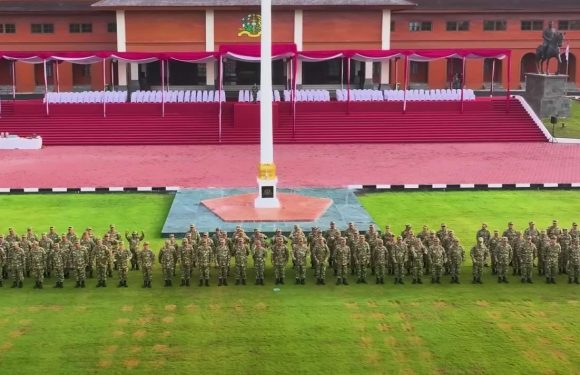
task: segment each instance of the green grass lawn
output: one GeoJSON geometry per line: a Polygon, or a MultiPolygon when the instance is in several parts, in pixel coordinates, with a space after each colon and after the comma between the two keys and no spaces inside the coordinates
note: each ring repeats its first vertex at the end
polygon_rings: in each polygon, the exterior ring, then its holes
{"type": "MultiPolygon", "coordinates": [[[[65,281],[65,289],[33,290],[29,278],[25,282],[25,289],[0,288],[0,369],[2,374],[35,374],[43,371],[50,374],[191,373],[284,374],[578,374],[580,360],[578,315],[580,307],[578,286],[565,284],[563,276],[558,278],[558,285],[545,285],[538,278],[535,285],[521,285],[510,277],[510,285],[496,284],[488,274],[482,286],[467,283],[471,269],[465,266],[461,285],[449,285],[447,276],[443,285],[385,285],[316,286],[311,283],[305,286],[285,285],[277,292],[273,290],[271,269],[267,271],[267,286],[226,287],[192,288],[161,288],[159,266],[155,271],[154,289],[140,289],[140,273],[131,271],[128,289],[95,289],[95,280],[89,280],[87,289],[73,289],[70,281],[65,281]]],[[[360,199],[381,226],[389,223],[398,229],[408,222],[419,228],[424,222],[434,227],[444,221],[458,233],[466,246],[470,245],[482,219],[493,228],[504,228],[506,221],[513,220],[520,229],[532,217],[544,228],[555,216],[568,226],[580,210],[580,193],[563,191],[528,192],[387,193],[367,195],[360,199]]],[[[63,231],[70,223],[80,230],[90,224],[99,234],[112,222],[121,230],[143,229],[158,249],[161,241],[158,235],[172,200],[172,195],[36,195],[0,196],[0,221],[3,232],[10,224],[22,232],[28,224],[38,231],[53,224],[63,231]]],[[[287,278],[292,280],[293,272],[288,269],[287,278]]]]}
{"type": "Polygon", "coordinates": [[[572,101],[571,112],[570,118],[564,119],[559,119],[559,122],[553,127],[549,119],[544,119],[544,123],[552,135],[559,138],[580,138],[580,101],[572,101]],[[563,122],[565,125],[564,129],[561,125],[563,122]]]}

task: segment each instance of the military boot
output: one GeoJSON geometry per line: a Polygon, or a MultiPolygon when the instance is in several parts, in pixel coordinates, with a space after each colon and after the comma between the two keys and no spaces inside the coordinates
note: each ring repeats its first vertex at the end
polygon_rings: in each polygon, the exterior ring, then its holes
{"type": "Polygon", "coordinates": [[[509,283],[509,282],[506,276],[503,277],[503,282],[505,283],[509,283]]]}
{"type": "Polygon", "coordinates": [[[434,277],[431,279],[431,284],[437,283],[436,282],[436,281],[434,277]]]}
{"type": "Polygon", "coordinates": [[[574,280],[575,284],[580,284],[579,278],[576,277],[574,280]]]}
{"type": "Polygon", "coordinates": [[[150,288],[152,287],[151,282],[152,281],[148,281],[147,283],[147,287],[150,288]]]}
{"type": "Polygon", "coordinates": [[[498,283],[502,283],[503,282],[503,278],[502,277],[498,277],[498,283]]]}
{"type": "Polygon", "coordinates": [[[380,284],[380,278],[376,278],[376,284],[380,284]]]}
{"type": "Polygon", "coordinates": [[[325,280],[326,279],[321,279],[321,285],[326,285],[325,280]]]}
{"type": "Polygon", "coordinates": [[[338,278],[336,282],[336,285],[341,285],[342,283],[342,282],[341,278],[338,278]]]}
{"type": "Polygon", "coordinates": [[[416,278],[415,280],[414,278],[412,281],[412,284],[416,284],[417,282],[416,278]]]}
{"type": "Polygon", "coordinates": [[[423,283],[421,278],[418,278],[417,281],[418,284],[423,284],[423,283]]]}
{"type": "Polygon", "coordinates": [[[123,282],[120,280],[117,287],[119,287],[117,288],[123,287],[123,282]]]}
{"type": "Polygon", "coordinates": [[[280,284],[283,285],[284,285],[284,278],[280,278],[280,284]]]}
{"type": "Polygon", "coordinates": [[[224,278],[223,280],[223,284],[224,286],[228,286],[227,279],[228,278],[224,278]]]}
{"type": "Polygon", "coordinates": [[[455,279],[455,283],[458,284],[460,284],[459,278],[457,276],[455,279]]]}
{"type": "Polygon", "coordinates": [[[385,278],[381,277],[381,284],[382,284],[386,283],[384,281],[384,279],[385,278]]]}
{"type": "Polygon", "coordinates": [[[472,285],[473,284],[477,284],[477,277],[473,277],[472,285]]]}
{"type": "Polygon", "coordinates": [[[181,279],[180,287],[181,285],[181,287],[185,286],[186,282],[185,284],[185,279],[181,279]]]}
{"type": "Polygon", "coordinates": [[[37,289],[38,287],[38,282],[36,281],[33,287],[33,289],[37,289]]]}
{"type": "Polygon", "coordinates": [[[531,278],[529,276],[527,279],[527,283],[532,284],[533,284],[533,282],[531,278]]]}
{"type": "Polygon", "coordinates": [[[80,288],[80,281],[77,281],[75,287],[76,288],[80,288]]]}
{"type": "Polygon", "coordinates": [[[123,283],[123,287],[127,288],[128,286],[127,284],[127,280],[124,280],[123,283]]]}
{"type": "Polygon", "coordinates": [[[546,283],[549,284],[551,283],[551,281],[549,277],[546,278],[546,283]]]}
{"type": "Polygon", "coordinates": [[[300,279],[298,278],[296,278],[295,283],[295,285],[299,285],[300,283],[300,279]]]}
{"type": "Polygon", "coordinates": [[[142,288],[147,288],[147,281],[144,281],[143,284],[142,288]]]}
{"type": "Polygon", "coordinates": [[[202,287],[203,285],[203,279],[200,279],[199,281],[199,285],[197,286],[202,287]]]}
{"type": "MultiPolygon", "coordinates": [[[[223,285],[223,280],[224,279],[220,278],[218,280],[218,287],[223,285]]],[[[258,280],[256,280],[256,285],[258,282],[258,280]]]]}
{"type": "Polygon", "coordinates": [[[190,285],[190,279],[186,279],[185,284],[188,288],[190,285]]]}
{"type": "Polygon", "coordinates": [[[480,284],[482,284],[482,281],[480,275],[477,279],[477,283],[480,284]]]}
{"type": "Polygon", "coordinates": [[[60,288],[60,282],[57,281],[53,287],[54,288],[60,288]]]}
{"type": "Polygon", "coordinates": [[[551,284],[556,284],[555,278],[553,276],[551,279],[551,284]]]}
{"type": "Polygon", "coordinates": [[[345,285],[349,285],[347,279],[345,278],[342,279],[342,284],[345,285]]]}
{"type": "MultiPolygon", "coordinates": [[[[209,287],[209,280],[207,279],[205,279],[205,286],[208,287],[209,287]]],[[[244,278],[243,283],[245,286],[245,280],[244,278]]]]}
{"type": "Polygon", "coordinates": [[[568,284],[572,284],[573,282],[573,280],[570,276],[568,279],[568,284]]]}
{"type": "Polygon", "coordinates": [[[305,285],[305,280],[303,277],[301,280],[301,285],[305,285]]]}
{"type": "MultiPolygon", "coordinates": [[[[106,287],[106,281],[102,281],[102,282],[101,286],[104,287],[106,287]]],[[[84,281],[82,281],[81,284],[81,288],[85,287],[84,286],[84,281]]]]}
{"type": "Polygon", "coordinates": [[[22,288],[23,286],[23,281],[19,281],[18,284],[18,288],[22,288]]]}
{"type": "Polygon", "coordinates": [[[40,282],[38,284],[38,289],[43,289],[43,284],[44,283],[40,282]]]}

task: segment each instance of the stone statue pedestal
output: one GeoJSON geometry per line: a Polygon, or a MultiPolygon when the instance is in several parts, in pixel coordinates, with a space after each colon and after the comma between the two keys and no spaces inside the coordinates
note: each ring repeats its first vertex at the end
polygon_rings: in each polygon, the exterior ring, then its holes
{"type": "Polygon", "coordinates": [[[555,75],[535,74],[531,73],[526,75],[526,90],[524,96],[525,99],[535,112],[539,118],[548,118],[551,116],[563,117],[565,118],[570,116],[571,104],[569,99],[565,97],[568,76],[564,75],[555,75]]]}

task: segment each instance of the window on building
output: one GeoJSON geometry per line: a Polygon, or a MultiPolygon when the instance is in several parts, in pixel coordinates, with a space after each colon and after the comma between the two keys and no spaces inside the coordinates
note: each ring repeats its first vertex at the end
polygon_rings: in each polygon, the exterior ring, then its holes
{"type": "Polygon", "coordinates": [[[15,24],[0,24],[0,33],[13,34],[16,32],[16,28],[15,24]]]}
{"type": "Polygon", "coordinates": [[[521,29],[522,31],[543,30],[544,28],[544,21],[542,20],[522,20],[521,23],[521,29]]]}
{"type": "Polygon", "coordinates": [[[82,76],[85,77],[90,78],[91,74],[91,65],[86,64],[82,64],[80,69],[81,73],[82,76]]]}
{"type": "Polygon", "coordinates": [[[432,22],[430,21],[412,21],[410,22],[409,23],[409,31],[413,32],[422,31],[431,31],[432,29],[432,22]]]}
{"type": "Polygon", "coordinates": [[[448,21],[446,24],[446,30],[449,31],[469,31],[469,21],[448,21]]]}
{"type": "Polygon", "coordinates": [[[52,24],[31,24],[31,32],[34,33],[54,33],[54,25],[52,24]]]}
{"type": "Polygon", "coordinates": [[[558,29],[561,30],[580,30],[580,20],[560,20],[558,23],[558,29]]]}
{"type": "Polygon", "coordinates": [[[73,23],[69,24],[69,32],[72,33],[91,33],[92,31],[92,24],[90,23],[73,23]]]}
{"type": "Polygon", "coordinates": [[[111,22],[107,24],[107,30],[109,33],[113,33],[117,32],[117,24],[115,22],[111,22]]]}
{"type": "Polygon", "coordinates": [[[507,28],[507,22],[503,20],[486,20],[488,21],[484,21],[483,25],[484,31],[505,31],[507,28]]]}

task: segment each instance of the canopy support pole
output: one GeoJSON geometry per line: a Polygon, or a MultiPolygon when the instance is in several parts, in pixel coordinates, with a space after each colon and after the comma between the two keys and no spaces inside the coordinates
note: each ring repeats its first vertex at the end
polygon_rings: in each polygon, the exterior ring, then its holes
{"type": "Polygon", "coordinates": [[[54,62],[55,66],[55,70],[56,82],[57,93],[60,93],[60,87],[59,70],[59,65],[58,61],[56,61],[54,62]]]}
{"type": "Polygon", "coordinates": [[[45,96],[45,105],[46,115],[49,116],[49,107],[48,90],[47,71],[47,63],[46,59],[44,60],[43,61],[43,72],[44,76],[45,96]]]}
{"type": "Polygon", "coordinates": [[[161,61],[161,73],[162,93],[162,117],[166,116],[165,115],[165,66],[163,58],[161,61]]]}
{"type": "Polygon", "coordinates": [[[464,97],[465,85],[466,79],[465,81],[466,67],[466,59],[464,56],[463,58],[461,84],[461,104],[460,102],[461,109],[461,113],[464,113],[464,97]]]}
{"type": "Polygon", "coordinates": [[[16,96],[16,75],[15,68],[16,62],[14,59],[12,62],[12,93],[13,101],[15,100],[16,96]]]}
{"type": "Polygon", "coordinates": [[[394,89],[397,90],[399,89],[398,85],[399,81],[398,76],[398,64],[400,59],[399,58],[395,58],[395,82],[394,89]]]}
{"type": "Polygon", "coordinates": [[[106,64],[106,59],[103,59],[102,62],[103,83],[103,93],[102,97],[103,105],[103,117],[106,117],[106,64]]]}
{"type": "Polygon", "coordinates": [[[508,54],[508,63],[507,80],[508,80],[507,84],[506,99],[507,103],[506,108],[506,113],[510,113],[510,101],[511,81],[511,58],[511,54],[512,53],[508,54]]]}
{"type": "Polygon", "coordinates": [[[223,86],[223,61],[221,55],[219,58],[219,81],[218,85],[219,91],[219,110],[218,131],[218,142],[221,143],[222,139],[222,99],[221,101],[223,86]]]}
{"type": "Polygon", "coordinates": [[[110,68],[111,84],[111,91],[115,91],[115,75],[114,69],[114,62],[111,58],[110,68]]]}
{"type": "Polygon", "coordinates": [[[404,65],[404,79],[403,88],[404,92],[403,97],[403,113],[406,113],[407,101],[407,96],[408,76],[408,71],[409,61],[408,56],[405,56],[404,65]]]}
{"type": "Polygon", "coordinates": [[[351,68],[350,70],[351,64],[351,60],[349,56],[347,59],[347,114],[351,113],[350,112],[350,105],[351,89],[350,76],[351,68]]]}
{"type": "Polygon", "coordinates": [[[492,62],[492,69],[491,78],[490,93],[490,97],[493,97],[493,93],[495,77],[496,59],[494,58],[492,62]]]}
{"type": "Polygon", "coordinates": [[[344,58],[342,58],[341,61],[341,89],[344,89],[344,58]]]}

